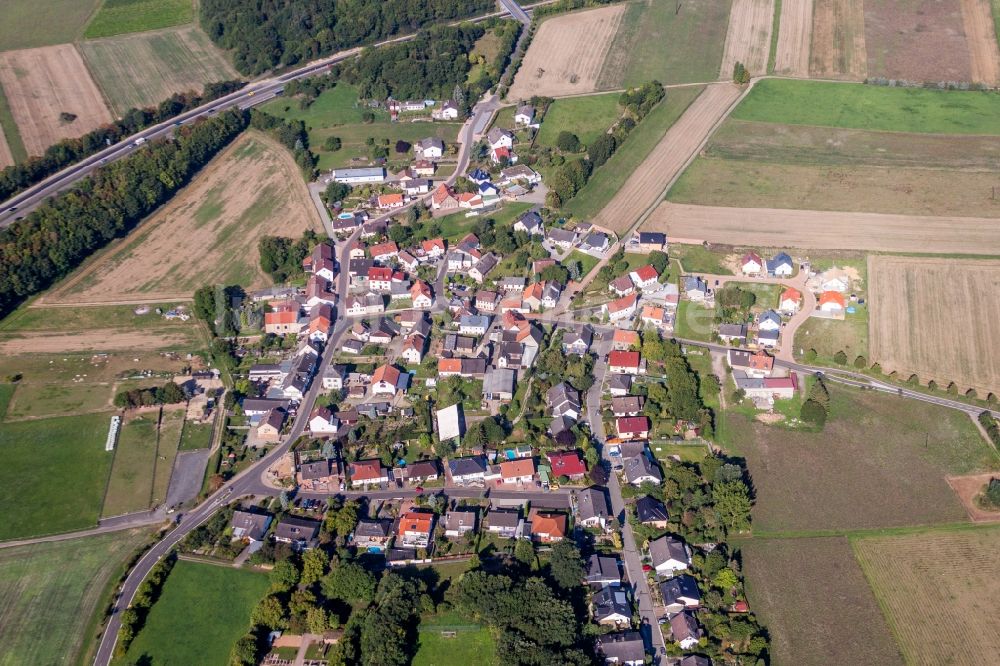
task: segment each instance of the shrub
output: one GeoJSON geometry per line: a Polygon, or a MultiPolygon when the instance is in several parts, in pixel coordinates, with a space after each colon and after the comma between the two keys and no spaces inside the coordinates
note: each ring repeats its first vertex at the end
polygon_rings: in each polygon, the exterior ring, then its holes
{"type": "Polygon", "coordinates": [[[580,142],[578,137],[574,133],[563,130],[559,134],[556,141],[556,145],[560,151],[574,153],[580,151],[580,142]]]}
{"type": "Polygon", "coordinates": [[[867,366],[867,362],[864,356],[858,355],[854,361],[854,366],[859,369],[863,369],[867,366]]]}
{"type": "Polygon", "coordinates": [[[835,354],[833,358],[834,362],[840,365],[846,365],[847,361],[848,361],[846,353],[842,349],[835,354]]]}
{"type": "Polygon", "coordinates": [[[815,361],[818,355],[816,349],[808,349],[804,355],[804,359],[806,363],[811,363],[815,361]]]}
{"type": "Polygon", "coordinates": [[[800,411],[800,418],[804,421],[815,425],[821,428],[824,426],[827,418],[827,411],[819,402],[809,399],[804,402],[800,411]]]}
{"type": "Polygon", "coordinates": [[[324,141],[323,147],[325,151],[333,152],[337,151],[341,149],[342,143],[340,138],[335,136],[328,136],[324,141]]]}

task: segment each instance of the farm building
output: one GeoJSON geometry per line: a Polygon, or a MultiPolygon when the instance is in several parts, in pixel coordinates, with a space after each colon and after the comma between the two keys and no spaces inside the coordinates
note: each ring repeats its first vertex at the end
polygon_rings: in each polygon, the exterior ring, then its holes
{"type": "Polygon", "coordinates": [[[369,168],[359,168],[335,169],[331,171],[331,175],[327,178],[327,182],[335,182],[347,184],[376,183],[380,183],[384,181],[386,176],[386,172],[384,168],[374,167],[369,168]]]}

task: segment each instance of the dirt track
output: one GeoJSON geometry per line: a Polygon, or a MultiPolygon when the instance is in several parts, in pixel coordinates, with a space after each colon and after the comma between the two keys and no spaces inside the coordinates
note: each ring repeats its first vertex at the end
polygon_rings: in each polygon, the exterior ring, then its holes
{"type": "Polygon", "coordinates": [[[814,0],[810,65],[809,72],[812,77],[829,78],[864,79],[868,73],[868,59],[866,43],[865,16],[863,0],[814,0]]]}
{"type": "Polygon", "coordinates": [[[526,100],[535,95],[553,96],[596,91],[596,83],[606,56],[626,10],[626,3],[546,19],[537,30],[508,94],[509,100],[526,100]]]}
{"type": "Polygon", "coordinates": [[[1000,254],[1000,226],[994,218],[930,217],[869,213],[854,213],[779,209],[702,206],[663,202],[642,226],[644,230],[666,231],[668,236],[723,244],[822,249],[853,249],[877,251],[972,254],[1000,254]]]}
{"type": "Polygon", "coordinates": [[[774,0],[733,0],[722,62],[720,69],[720,79],[727,80],[732,78],[735,62],[741,62],[752,75],[765,74],[768,63],[774,7],[774,0]]]}
{"type": "Polygon", "coordinates": [[[961,0],[962,18],[971,61],[971,74],[973,82],[983,82],[995,87],[1000,82],[1000,51],[998,51],[997,37],[994,30],[990,3],[986,0],[961,0]]]}
{"type": "Polygon", "coordinates": [[[64,138],[78,137],[113,119],[81,56],[72,44],[54,46],[0,53],[0,81],[27,151],[30,156],[41,155],[48,146],[64,138]],[[73,114],[77,117],[68,122],[59,119],[62,112],[73,114]]]}
{"type": "Polygon", "coordinates": [[[719,121],[724,117],[741,93],[742,89],[728,82],[709,85],[667,132],[662,139],[611,200],[594,219],[594,223],[621,233],[630,228],[648,208],[654,204],[674,178],[695,154],[719,121]]]}
{"type": "Polygon", "coordinates": [[[775,61],[775,74],[799,77],[808,77],[812,27],[813,0],[784,0],[782,1],[775,61]]]}

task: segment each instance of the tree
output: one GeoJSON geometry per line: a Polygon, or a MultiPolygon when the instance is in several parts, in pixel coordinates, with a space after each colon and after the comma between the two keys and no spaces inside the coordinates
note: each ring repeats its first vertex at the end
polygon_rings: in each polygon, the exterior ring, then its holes
{"type": "Polygon", "coordinates": [[[257,662],[257,644],[256,637],[252,634],[248,633],[241,637],[234,645],[231,651],[229,662],[230,666],[254,666],[257,662]]]}
{"type": "Polygon", "coordinates": [[[833,360],[839,365],[846,365],[847,361],[848,361],[846,353],[842,349],[834,354],[833,360]]]}
{"type": "Polygon", "coordinates": [[[324,195],[327,202],[332,204],[333,202],[340,201],[349,196],[351,190],[351,186],[343,183],[335,182],[331,182],[324,191],[324,195]]]}
{"type": "Polygon", "coordinates": [[[729,568],[727,567],[720,570],[713,579],[713,584],[720,589],[728,591],[736,587],[739,581],[737,575],[729,568]]]}
{"type": "Polygon", "coordinates": [[[533,567],[535,560],[535,552],[533,544],[529,539],[518,539],[515,545],[514,555],[517,560],[528,567],[533,567]]]}
{"type": "Polygon", "coordinates": [[[311,585],[322,578],[326,570],[329,560],[329,556],[321,549],[317,548],[313,548],[308,550],[303,554],[302,559],[303,567],[300,581],[302,585],[307,586],[311,585]]]}
{"type": "Polygon", "coordinates": [[[588,156],[594,168],[600,167],[610,158],[617,148],[617,143],[615,137],[610,134],[601,134],[588,148],[588,156]]]}
{"type": "Polygon", "coordinates": [[[376,582],[374,576],[360,565],[353,562],[342,562],[332,568],[332,569],[321,581],[321,588],[325,596],[353,603],[369,603],[374,597],[376,582]]]}
{"type": "Polygon", "coordinates": [[[324,141],[323,147],[325,151],[332,152],[338,151],[341,149],[342,143],[340,138],[335,136],[328,136],[324,141]]]}
{"type": "Polygon", "coordinates": [[[306,627],[309,633],[318,634],[322,634],[333,627],[333,618],[330,613],[319,607],[313,606],[306,611],[305,621],[306,627]]]}
{"type": "Polygon", "coordinates": [[[739,85],[746,85],[750,80],[750,73],[746,68],[742,62],[737,62],[734,64],[733,77],[733,82],[739,85]]]}
{"type": "Polygon", "coordinates": [[[171,381],[163,385],[158,391],[158,398],[160,403],[165,404],[173,404],[185,401],[187,398],[183,389],[177,384],[171,381]]]}
{"type": "Polygon", "coordinates": [[[584,566],[579,549],[572,541],[565,539],[556,543],[552,548],[549,565],[550,575],[559,587],[567,590],[580,585],[584,575],[584,566]]]}
{"type": "Polygon", "coordinates": [[[859,369],[863,369],[867,366],[867,362],[864,356],[858,354],[854,361],[854,367],[859,369]]]}
{"type": "Polygon", "coordinates": [[[659,251],[651,251],[647,258],[649,262],[661,276],[666,271],[669,262],[667,253],[659,251]]]}
{"type": "Polygon", "coordinates": [[[827,410],[819,403],[813,399],[807,399],[800,409],[800,418],[805,422],[813,424],[820,428],[824,427],[827,417],[827,410]]]}
{"type": "Polygon", "coordinates": [[[277,561],[269,574],[269,578],[271,582],[271,589],[276,592],[287,592],[297,585],[299,581],[299,571],[292,561],[286,559],[277,561]]]}
{"type": "Polygon", "coordinates": [[[751,502],[748,489],[745,483],[741,481],[732,481],[713,485],[712,490],[713,507],[720,520],[729,532],[738,531],[745,531],[749,529],[750,523],[751,502]]]}
{"type": "Polygon", "coordinates": [[[285,628],[288,625],[284,618],[285,612],[280,600],[274,595],[269,595],[265,597],[256,605],[251,614],[251,620],[255,625],[259,625],[271,630],[276,630],[285,628]]]}
{"type": "Polygon", "coordinates": [[[564,152],[573,153],[578,152],[580,148],[580,143],[579,139],[574,133],[564,130],[557,135],[556,145],[558,149],[564,152]]]}

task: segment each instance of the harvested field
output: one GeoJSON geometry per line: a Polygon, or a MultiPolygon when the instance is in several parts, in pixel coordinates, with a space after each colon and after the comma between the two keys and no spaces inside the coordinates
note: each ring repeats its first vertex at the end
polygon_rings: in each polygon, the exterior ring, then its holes
{"type": "Polygon", "coordinates": [[[1000,200],[996,199],[997,180],[994,173],[983,171],[957,171],[938,169],[855,166],[823,166],[771,164],[738,160],[724,160],[699,158],[687,169],[668,194],[672,202],[719,206],[764,207],[897,214],[920,216],[959,216],[973,218],[1000,218],[1000,200]]]}
{"type": "Polygon", "coordinates": [[[646,210],[656,202],[671,182],[681,171],[740,95],[740,88],[730,83],[719,83],[708,86],[666,133],[663,138],[605,207],[594,219],[594,223],[621,233],[632,227],[646,210]]]}
{"type": "Polygon", "coordinates": [[[0,53],[0,81],[28,155],[41,155],[48,146],[62,139],[80,136],[97,127],[113,120],[79,53],[72,44],[0,53]],[[62,113],[72,114],[75,119],[61,119],[62,113]]]}
{"type": "Polygon", "coordinates": [[[813,0],[782,0],[774,70],[775,74],[798,77],[808,77],[809,67],[813,9],[813,0]]]}
{"type": "Polygon", "coordinates": [[[752,539],[741,543],[749,604],[771,633],[772,663],[776,666],[826,666],[830,664],[875,664],[889,666],[903,663],[873,594],[844,537],[769,539],[752,539]]]}
{"type": "Polygon", "coordinates": [[[1000,50],[998,50],[997,36],[993,24],[991,5],[989,0],[960,0],[964,29],[969,50],[972,81],[985,83],[991,86],[1000,85],[1000,50]]]}
{"type": "Polygon", "coordinates": [[[115,113],[121,115],[130,108],[155,105],[175,93],[191,91],[201,92],[206,83],[239,78],[225,57],[198,27],[184,28],[134,34],[114,38],[85,41],[79,46],[98,84],[111,104],[115,113]]]}
{"type": "Polygon", "coordinates": [[[813,9],[809,75],[818,78],[839,78],[861,80],[868,75],[868,58],[866,46],[865,2],[861,0],[814,0],[813,9]]]}
{"type": "MultiPolygon", "coordinates": [[[[972,76],[970,53],[963,22],[960,0],[867,0],[864,4],[864,40],[867,45],[867,65],[868,75],[922,82],[927,81],[970,81],[972,76]]],[[[988,19],[981,29],[990,29],[993,20],[988,19]]],[[[862,0],[853,0],[860,5],[862,0]]]]}
{"type": "Polygon", "coordinates": [[[982,492],[986,484],[1000,475],[994,472],[989,473],[961,476],[948,476],[946,480],[962,503],[971,521],[976,522],[1000,522],[1000,510],[988,510],[979,506],[977,499],[982,492]]]}
{"type": "Polygon", "coordinates": [[[663,202],[642,226],[643,230],[665,231],[672,237],[744,246],[776,246],[815,249],[849,249],[896,252],[958,254],[1000,254],[1000,227],[994,218],[926,217],[869,213],[853,213],[782,209],[700,206],[663,202]]]}
{"type": "Polygon", "coordinates": [[[164,208],[55,289],[47,299],[51,302],[124,302],[149,299],[167,300],[189,298],[198,287],[207,284],[239,284],[249,289],[270,283],[259,267],[258,238],[269,233],[297,237],[307,228],[321,230],[320,220],[297,168],[287,150],[262,134],[248,131],[214,160],[164,208]]]}
{"type": "Polygon", "coordinates": [[[11,151],[3,132],[0,130],[0,169],[13,165],[15,162],[11,151]]]}
{"type": "Polygon", "coordinates": [[[732,79],[734,66],[738,62],[742,63],[752,75],[765,74],[767,70],[774,10],[774,0],[733,0],[720,71],[720,79],[732,79]]]}
{"type": "Polygon", "coordinates": [[[627,5],[620,4],[558,16],[545,20],[537,30],[508,94],[509,99],[527,99],[536,95],[554,96],[595,91],[597,79],[611,43],[624,14],[627,5]]]}
{"type": "Polygon", "coordinates": [[[892,631],[908,664],[934,666],[945,663],[960,666],[994,663],[1000,651],[1000,634],[997,630],[994,609],[1000,590],[1000,528],[984,528],[856,539],[851,542],[856,556],[878,599],[892,631]]]}
{"type": "Polygon", "coordinates": [[[962,393],[971,387],[984,396],[989,392],[1000,393],[1000,356],[996,355],[997,341],[996,323],[1000,320],[1000,300],[994,297],[1000,289],[1000,261],[984,261],[884,256],[869,256],[870,290],[870,351],[872,360],[881,363],[884,372],[896,371],[905,376],[916,373],[923,384],[933,378],[942,388],[955,381],[962,393]],[[956,336],[960,336],[961,343],[956,345],[956,336]]]}
{"type": "Polygon", "coordinates": [[[68,336],[64,333],[48,331],[42,332],[27,332],[16,337],[0,340],[0,353],[13,356],[30,353],[50,354],[88,352],[102,352],[126,349],[161,350],[178,349],[187,349],[198,345],[196,332],[192,327],[191,331],[180,331],[168,333],[164,331],[134,332],[123,332],[117,329],[96,329],[68,336]]]}

